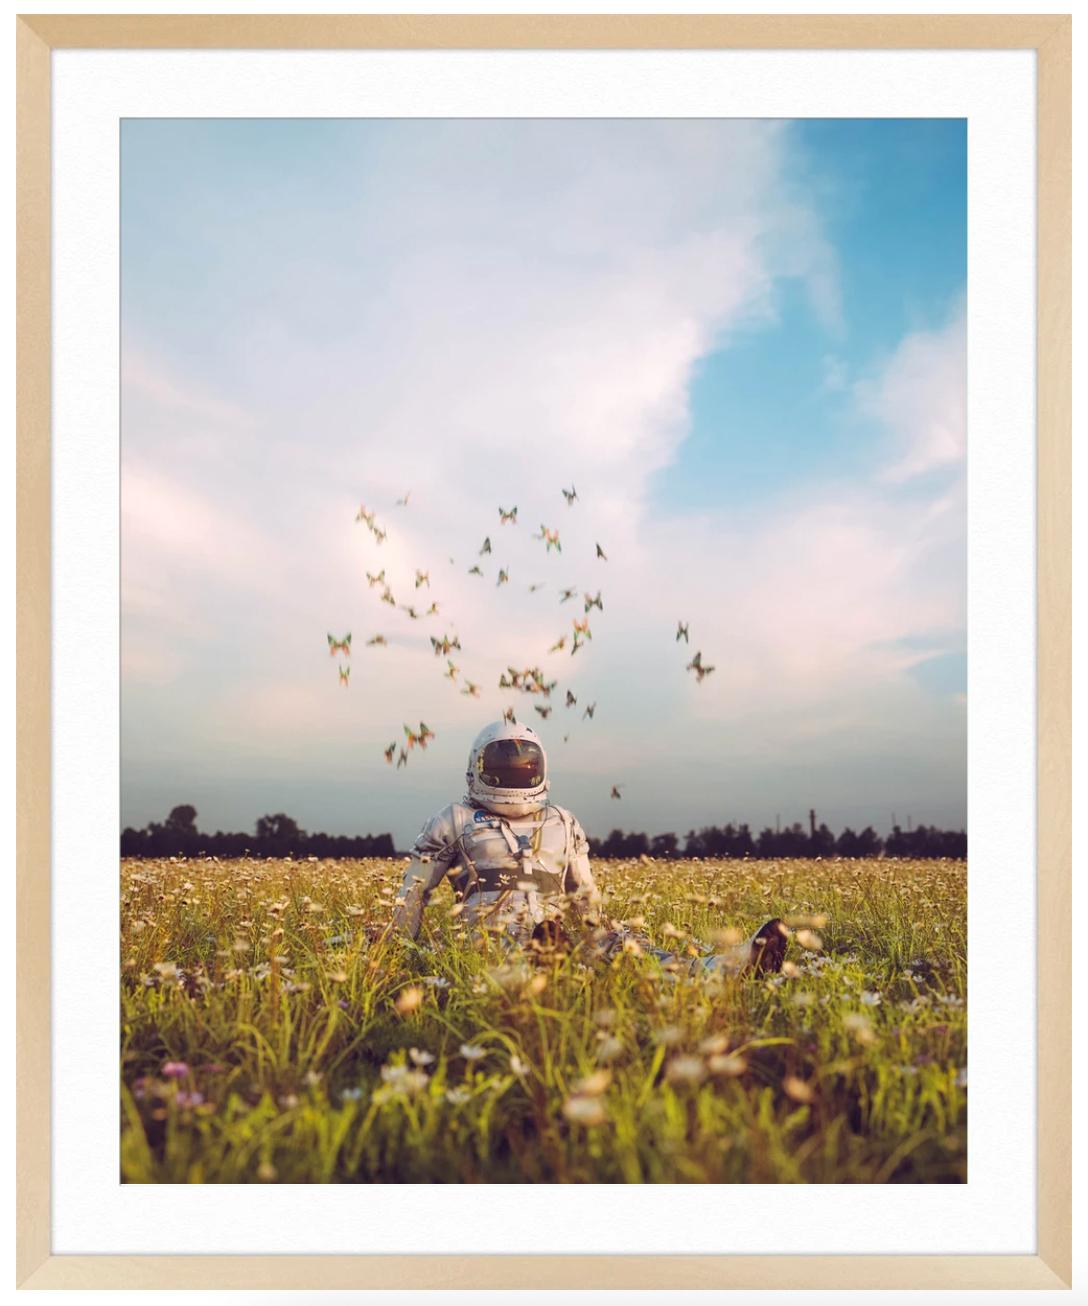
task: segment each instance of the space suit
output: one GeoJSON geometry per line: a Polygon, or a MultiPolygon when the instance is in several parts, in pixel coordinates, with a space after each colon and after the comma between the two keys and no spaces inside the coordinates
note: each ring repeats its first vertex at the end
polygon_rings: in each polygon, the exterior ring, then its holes
{"type": "Polygon", "coordinates": [[[656,948],[648,939],[617,923],[609,925],[599,919],[600,896],[591,871],[587,836],[572,812],[549,801],[546,754],[537,733],[524,724],[501,721],[487,726],[474,741],[468,758],[465,798],[443,808],[424,825],[412,848],[394,914],[393,925],[416,938],[426,904],[444,879],[450,877],[466,925],[486,924],[512,944],[576,934],[582,921],[593,926],[590,955],[605,959],[632,942],[663,962],[684,965],[694,972],[739,971],[751,965],[763,969],[780,969],[787,931],[778,920],[768,922],[754,937],[718,954],[691,959],[656,948]]]}
{"type": "Polygon", "coordinates": [[[591,910],[598,897],[589,862],[588,841],[580,824],[568,810],[549,802],[545,752],[534,730],[522,724],[497,722],[484,729],[470,749],[464,800],[447,805],[426,823],[414,844],[393,923],[417,936],[424,907],[434,891],[448,874],[468,924],[485,922],[524,943],[535,927],[565,915],[573,904],[591,910]]]}

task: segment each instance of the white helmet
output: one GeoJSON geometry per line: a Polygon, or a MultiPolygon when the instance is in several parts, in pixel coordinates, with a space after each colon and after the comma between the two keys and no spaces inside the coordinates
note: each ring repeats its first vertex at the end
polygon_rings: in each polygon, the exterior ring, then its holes
{"type": "Polygon", "coordinates": [[[509,817],[521,817],[546,805],[548,788],[546,755],[539,738],[531,728],[523,724],[498,721],[487,726],[476,738],[470,751],[466,776],[469,802],[509,817]]]}

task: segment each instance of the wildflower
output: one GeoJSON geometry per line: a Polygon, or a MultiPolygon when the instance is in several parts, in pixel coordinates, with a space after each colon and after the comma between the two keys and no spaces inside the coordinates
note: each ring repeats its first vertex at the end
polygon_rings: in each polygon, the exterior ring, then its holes
{"type": "Polygon", "coordinates": [[[429,1082],[427,1074],[420,1070],[411,1070],[402,1065],[396,1066],[383,1066],[380,1072],[382,1080],[389,1093],[403,1093],[408,1096],[415,1096],[425,1088],[429,1082]]]}
{"type": "Polygon", "coordinates": [[[597,1097],[604,1093],[611,1082],[612,1077],[611,1070],[601,1069],[594,1072],[584,1078],[575,1085],[574,1091],[576,1095],[583,1095],[589,1097],[597,1097]]]}
{"type": "Polygon", "coordinates": [[[601,1062],[607,1062],[613,1060],[623,1052],[624,1048],[622,1041],[614,1036],[604,1035],[597,1049],[597,1059],[601,1062]]]}
{"type": "Polygon", "coordinates": [[[450,987],[450,980],[441,976],[428,976],[423,978],[422,983],[430,987],[440,989],[445,989],[450,987]]]}
{"type": "Polygon", "coordinates": [[[853,1034],[860,1044],[871,1044],[876,1040],[869,1020],[860,1013],[847,1013],[842,1020],[844,1028],[853,1034]]]}
{"type": "Polygon", "coordinates": [[[166,1078],[184,1078],[190,1074],[190,1068],[188,1064],[183,1061],[168,1061],[161,1067],[161,1074],[166,1078]]]}
{"type": "Polygon", "coordinates": [[[796,1102],[803,1104],[808,1104],[814,1101],[815,1095],[809,1083],[793,1075],[788,1075],[783,1079],[782,1086],[786,1095],[796,1102]]]}
{"type": "Polygon", "coordinates": [[[860,1000],[863,1005],[874,1007],[880,1005],[882,998],[879,992],[867,990],[863,990],[860,995],[860,1000]]]}
{"type": "Polygon", "coordinates": [[[820,936],[810,929],[799,929],[794,936],[796,941],[801,947],[811,951],[821,951],[823,947],[823,942],[820,936]]]}
{"type": "Polygon", "coordinates": [[[968,1075],[967,1068],[963,1067],[956,1073],[955,1082],[956,1087],[965,1088],[968,1086],[968,1075]]]}
{"type": "Polygon", "coordinates": [[[175,1098],[175,1102],[178,1107],[185,1108],[190,1108],[203,1104],[205,1100],[203,1093],[196,1091],[189,1091],[181,1090],[176,1093],[175,1098]]]}
{"type": "Polygon", "coordinates": [[[176,963],[172,962],[162,962],[155,964],[153,968],[158,974],[162,980],[177,980],[180,975],[179,969],[176,963]]]}
{"type": "Polygon", "coordinates": [[[589,1127],[603,1124],[607,1117],[605,1109],[599,1098],[574,1095],[565,1101],[562,1108],[564,1116],[571,1121],[589,1127]]]}
{"type": "Polygon", "coordinates": [[[461,1043],[459,1047],[460,1054],[468,1061],[473,1062],[482,1059],[485,1054],[485,1050],[481,1046],[467,1043],[461,1043]]]}
{"type": "Polygon", "coordinates": [[[512,1054],[509,1060],[509,1064],[511,1072],[520,1077],[527,1075],[530,1068],[529,1064],[517,1054],[512,1054]]]}
{"type": "Polygon", "coordinates": [[[673,1025],[660,1028],[653,1033],[653,1039],[655,1043],[666,1046],[673,1046],[681,1041],[684,1032],[678,1027],[673,1025]]]}
{"type": "Polygon", "coordinates": [[[714,1055],[723,1053],[727,1050],[729,1041],[727,1036],[723,1034],[716,1034],[705,1037],[699,1044],[699,1052],[705,1055],[714,1055]]]}
{"type": "Polygon", "coordinates": [[[416,986],[409,986],[402,990],[395,1003],[395,1010],[402,1015],[410,1014],[418,1009],[422,1003],[423,997],[423,990],[416,986]]]}
{"type": "Polygon", "coordinates": [[[785,978],[792,979],[800,977],[802,973],[800,968],[794,961],[786,960],[782,962],[781,973],[785,978]]]}
{"type": "Polygon", "coordinates": [[[358,1101],[364,1096],[364,1092],[363,1088],[356,1086],[340,1091],[340,1097],[342,1101],[358,1101]]]}
{"type": "Polygon", "coordinates": [[[272,1182],[276,1180],[278,1172],[275,1166],[270,1161],[266,1160],[260,1163],[257,1170],[257,1178],[263,1182],[272,1182]]]}
{"type": "Polygon", "coordinates": [[[681,1055],[671,1059],[666,1069],[666,1078],[671,1083],[681,1083],[696,1084],[702,1081],[706,1073],[706,1068],[701,1058],[689,1055],[681,1055]]]}
{"type": "Polygon", "coordinates": [[[614,1010],[607,1008],[603,1008],[593,1012],[593,1018],[596,1024],[603,1029],[611,1028],[614,1023],[616,1015],[614,1010]]]}
{"type": "Polygon", "coordinates": [[[329,972],[327,977],[331,982],[340,983],[347,981],[348,977],[347,973],[341,970],[329,972]]]}
{"type": "Polygon", "coordinates": [[[446,1090],[445,1095],[447,1101],[453,1105],[462,1105],[468,1101],[472,1095],[470,1090],[463,1086],[456,1086],[456,1087],[446,1090]]]}
{"type": "Polygon", "coordinates": [[[710,936],[711,941],[715,946],[726,947],[734,946],[744,941],[744,935],[740,929],[731,926],[721,928],[712,932],[710,936]]]}
{"type": "Polygon", "coordinates": [[[413,1047],[408,1050],[408,1056],[415,1066],[424,1066],[433,1063],[435,1059],[434,1055],[427,1051],[413,1047]]]}
{"type": "Polygon", "coordinates": [[[739,1076],[747,1070],[747,1063],[743,1057],[733,1054],[711,1056],[707,1062],[707,1067],[713,1075],[729,1078],[739,1076]]]}

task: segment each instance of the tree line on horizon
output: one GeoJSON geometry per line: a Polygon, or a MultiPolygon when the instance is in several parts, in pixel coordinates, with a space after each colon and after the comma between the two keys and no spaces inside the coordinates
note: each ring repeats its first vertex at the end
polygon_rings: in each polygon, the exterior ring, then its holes
{"type": "Polygon", "coordinates": [[[825,823],[817,826],[813,820],[808,831],[798,821],[782,829],[765,828],[754,836],[747,824],[711,826],[688,832],[682,844],[677,834],[668,833],[651,836],[614,829],[606,839],[588,839],[591,857],[637,857],[646,855],[659,859],[684,858],[796,858],[835,857],[862,858],[880,857],[965,859],[967,855],[966,831],[946,831],[923,824],[905,831],[897,823],[888,837],[882,837],[871,825],[858,832],[847,826],[836,836],[825,823]]]}
{"type": "Polygon", "coordinates": [[[187,804],[174,807],[163,823],[153,822],[141,829],[126,826],[121,835],[121,855],[146,857],[211,855],[224,857],[255,856],[279,857],[294,856],[341,857],[395,857],[397,853],[392,834],[350,836],[307,832],[292,818],[283,813],[262,816],[256,821],[254,833],[216,831],[213,835],[199,831],[196,825],[197,810],[187,804]]]}
{"type": "MultiPolygon", "coordinates": [[[[651,835],[613,829],[605,839],[589,837],[590,856],[606,858],[650,856],[659,859],[694,858],[792,858],[837,857],[967,858],[967,832],[922,825],[906,830],[895,824],[890,835],[882,836],[869,826],[857,832],[847,826],[837,836],[811,812],[808,831],[798,822],[781,829],[765,828],[755,836],[746,823],[704,827],[681,838],[673,832],[651,835]]],[[[349,836],[306,832],[284,812],[260,817],[253,833],[216,831],[213,835],[197,830],[197,810],[188,804],[174,807],[163,823],[153,822],[141,829],[127,827],[121,832],[121,856],[239,856],[396,857],[398,852],[391,834],[349,836]]]]}

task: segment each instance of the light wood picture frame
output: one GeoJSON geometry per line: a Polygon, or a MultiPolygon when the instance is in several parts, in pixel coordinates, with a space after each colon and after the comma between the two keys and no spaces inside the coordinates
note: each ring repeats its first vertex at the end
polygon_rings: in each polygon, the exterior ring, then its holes
{"type": "Polygon", "coordinates": [[[640,1288],[899,1288],[991,1289],[1067,1287],[1072,1277],[1071,1138],[1071,17],[1067,16],[375,15],[117,16],[31,15],[17,18],[18,57],[17,670],[17,1054],[18,1286],[39,1288],[457,1289],[640,1288]],[[1037,73],[1037,928],[1046,945],[1037,968],[1037,1253],[1007,1256],[493,1255],[190,1255],[180,1256],[53,1255],[51,1235],[50,881],[51,405],[51,54],[55,49],[132,49],[593,49],[973,49],[1033,51],[1037,73]]]}

